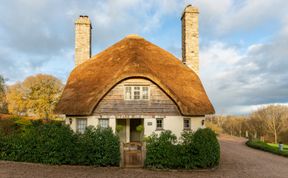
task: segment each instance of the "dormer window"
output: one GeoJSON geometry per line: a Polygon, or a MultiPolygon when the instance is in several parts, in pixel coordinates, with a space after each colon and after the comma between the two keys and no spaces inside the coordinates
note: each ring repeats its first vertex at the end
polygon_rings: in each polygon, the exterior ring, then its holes
{"type": "Polygon", "coordinates": [[[149,87],[147,86],[125,86],[125,100],[149,100],[149,87]]]}

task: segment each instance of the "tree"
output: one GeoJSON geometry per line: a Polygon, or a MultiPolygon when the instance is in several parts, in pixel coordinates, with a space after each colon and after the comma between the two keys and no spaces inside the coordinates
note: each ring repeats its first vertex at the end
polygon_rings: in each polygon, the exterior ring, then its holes
{"type": "Polygon", "coordinates": [[[287,117],[288,112],[287,111],[287,107],[279,105],[269,105],[271,106],[264,107],[259,109],[253,113],[253,117],[258,118],[256,119],[261,119],[263,122],[267,133],[273,135],[274,139],[274,143],[277,143],[279,134],[283,129],[284,123],[284,119],[288,118],[287,117]]]}
{"type": "Polygon", "coordinates": [[[63,87],[63,85],[60,80],[50,75],[38,74],[38,75],[27,77],[22,83],[18,83],[10,87],[9,86],[8,94],[9,112],[16,114],[35,115],[41,118],[48,119],[53,117],[53,112],[54,108],[60,97],[63,87]]]}
{"type": "Polygon", "coordinates": [[[17,115],[27,115],[26,112],[27,111],[26,106],[26,101],[24,97],[24,90],[21,83],[17,83],[8,87],[7,98],[8,105],[8,109],[9,113],[11,113],[17,115]]]}
{"type": "Polygon", "coordinates": [[[7,113],[7,109],[6,94],[6,88],[5,81],[2,75],[0,75],[0,113],[7,113]]]}

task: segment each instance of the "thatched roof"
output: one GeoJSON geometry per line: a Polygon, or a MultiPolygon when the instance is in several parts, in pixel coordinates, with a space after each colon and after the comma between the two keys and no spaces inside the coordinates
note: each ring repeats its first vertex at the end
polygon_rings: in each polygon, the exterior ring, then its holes
{"type": "Polygon", "coordinates": [[[69,115],[91,115],[94,110],[103,97],[116,85],[123,80],[130,78],[139,77],[149,79],[161,88],[175,103],[178,107],[182,115],[189,116],[212,114],[215,112],[213,107],[209,100],[198,76],[189,68],[174,56],[170,53],[138,36],[130,35],[117,43],[88,60],[74,69],[71,73],[60,100],[55,111],[58,113],[69,115]]]}

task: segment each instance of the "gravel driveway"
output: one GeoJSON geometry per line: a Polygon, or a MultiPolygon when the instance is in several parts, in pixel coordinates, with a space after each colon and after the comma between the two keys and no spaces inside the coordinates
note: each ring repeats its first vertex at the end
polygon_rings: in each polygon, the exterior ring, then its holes
{"type": "Polygon", "coordinates": [[[286,158],[249,148],[244,145],[245,139],[223,135],[219,138],[221,145],[221,162],[219,167],[214,170],[190,171],[155,171],[143,169],[132,169],[110,168],[101,168],[81,166],[54,166],[26,163],[21,163],[0,161],[0,177],[3,178],[25,177],[29,178],[36,177],[47,177],[54,178],[73,177],[77,178],[84,177],[124,177],[131,178],[138,177],[145,178],[160,177],[158,178],[171,177],[175,178],[182,177],[233,177],[250,177],[254,178],[259,177],[259,178],[268,177],[288,177],[288,158],[286,158]]]}

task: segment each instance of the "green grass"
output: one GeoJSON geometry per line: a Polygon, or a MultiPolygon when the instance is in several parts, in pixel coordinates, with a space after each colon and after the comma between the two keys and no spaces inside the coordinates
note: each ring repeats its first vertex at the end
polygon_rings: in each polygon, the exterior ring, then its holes
{"type": "Polygon", "coordinates": [[[246,142],[246,145],[253,148],[261,150],[275,154],[283,156],[288,157],[288,145],[284,145],[283,150],[284,151],[279,151],[278,146],[278,144],[267,143],[257,140],[250,140],[246,142]]]}
{"type": "MultiPolygon", "coordinates": [[[[279,145],[277,144],[271,143],[267,143],[269,146],[279,149],[279,145]]],[[[284,151],[288,151],[288,145],[284,144],[283,145],[283,149],[284,151]]]]}

